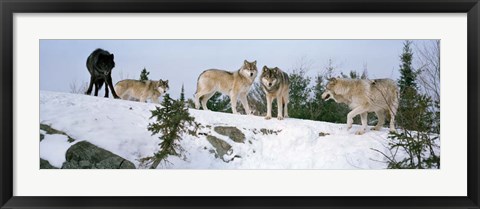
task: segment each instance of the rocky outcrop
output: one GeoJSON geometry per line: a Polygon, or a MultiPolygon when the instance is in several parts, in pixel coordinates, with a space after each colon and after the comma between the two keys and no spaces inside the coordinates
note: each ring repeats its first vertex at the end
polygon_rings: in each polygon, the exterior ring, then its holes
{"type": "Polygon", "coordinates": [[[220,158],[225,161],[224,155],[228,155],[232,153],[233,152],[232,147],[231,145],[224,141],[214,136],[208,135],[207,138],[208,142],[215,148],[215,157],[220,158]]]}
{"type": "Polygon", "coordinates": [[[244,143],[244,142],[246,138],[242,131],[241,132],[238,128],[229,126],[216,126],[215,128],[214,126],[214,131],[222,135],[227,136],[235,142],[240,143],[244,143]]]}
{"type": "Polygon", "coordinates": [[[40,158],[40,169],[57,169],[59,168],[53,166],[48,162],[50,161],[45,160],[40,158]]]}
{"type": "Polygon", "coordinates": [[[62,169],[135,169],[135,165],[131,162],[107,150],[98,147],[86,141],[82,141],[73,145],[67,150],[66,155],[66,162],[62,165],[62,169]]]}
{"type": "MultiPolygon", "coordinates": [[[[44,124],[40,124],[40,129],[46,132],[46,134],[50,135],[55,134],[65,135],[68,139],[68,143],[69,141],[70,143],[75,141],[75,139],[74,139],[64,132],[53,128],[51,126],[44,124]]],[[[44,138],[44,135],[42,134],[40,134],[40,140],[41,142],[44,138]]]]}

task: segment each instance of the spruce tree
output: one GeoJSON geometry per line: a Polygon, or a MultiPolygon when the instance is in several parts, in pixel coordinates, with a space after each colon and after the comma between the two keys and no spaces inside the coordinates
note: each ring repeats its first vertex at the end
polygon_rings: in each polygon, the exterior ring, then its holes
{"type": "Polygon", "coordinates": [[[411,47],[411,41],[405,41],[404,44],[403,51],[400,57],[401,62],[399,71],[401,75],[398,81],[398,85],[400,89],[400,96],[399,105],[396,118],[397,118],[397,122],[400,127],[410,130],[415,130],[419,128],[419,120],[422,115],[419,115],[419,111],[423,112],[421,107],[420,100],[424,99],[418,93],[418,89],[416,81],[418,72],[412,68],[413,53],[411,47]]]}
{"type": "Polygon", "coordinates": [[[416,80],[418,73],[418,72],[414,70],[412,66],[413,54],[411,47],[412,42],[408,40],[404,42],[403,52],[400,57],[401,60],[400,71],[401,76],[399,81],[398,82],[400,88],[400,92],[408,91],[407,90],[408,88],[412,88],[416,90],[417,88],[416,80]]]}
{"type": "Polygon", "coordinates": [[[227,112],[231,113],[232,112],[230,106],[230,98],[227,96],[219,92],[216,92],[207,102],[207,108],[212,111],[221,112],[227,112]]]}
{"type": "Polygon", "coordinates": [[[289,108],[289,116],[293,118],[307,119],[311,118],[308,107],[310,106],[309,100],[310,96],[312,90],[310,86],[311,78],[306,75],[306,69],[300,69],[298,70],[293,70],[293,72],[289,74],[290,85],[290,89],[289,108]]]}
{"type": "Polygon", "coordinates": [[[147,71],[145,67],[141,72],[140,77],[140,81],[147,81],[149,80],[148,75],[151,73],[147,71]]]}
{"type": "Polygon", "coordinates": [[[389,143],[390,156],[377,150],[376,151],[381,153],[386,157],[388,164],[388,168],[414,168],[418,169],[425,168],[440,168],[440,157],[437,153],[439,149],[438,145],[439,135],[435,134],[438,127],[434,121],[437,119],[436,113],[431,111],[431,107],[435,105],[429,96],[420,94],[416,82],[418,71],[415,71],[412,66],[413,53],[410,47],[412,41],[405,41],[403,51],[400,57],[401,61],[400,70],[401,76],[398,82],[400,89],[399,108],[397,112],[396,119],[397,123],[402,129],[400,133],[390,133],[388,145],[389,143]],[[403,151],[407,156],[398,160],[396,156],[399,150],[403,151]]]}
{"type": "Polygon", "coordinates": [[[160,148],[158,152],[154,153],[154,156],[147,157],[140,160],[144,165],[150,165],[150,168],[154,169],[162,162],[168,162],[167,159],[169,155],[182,156],[183,149],[180,145],[179,141],[182,139],[182,135],[186,133],[193,135],[196,135],[196,130],[200,124],[196,123],[194,118],[189,114],[184,95],[183,86],[182,88],[182,92],[179,100],[175,100],[170,97],[168,93],[164,95],[164,98],[161,104],[162,108],[157,106],[155,110],[151,110],[152,114],[151,118],[155,118],[156,122],[148,124],[147,130],[151,131],[152,135],[157,134],[162,134],[159,138],[161,142],[159,144],[160,148]]]}

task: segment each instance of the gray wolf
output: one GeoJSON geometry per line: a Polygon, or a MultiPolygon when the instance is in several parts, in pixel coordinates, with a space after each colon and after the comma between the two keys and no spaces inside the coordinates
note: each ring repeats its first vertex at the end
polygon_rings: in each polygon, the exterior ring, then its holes
{"type": "Polygon", "coordinates": [[[257,73],[256,61],[249,62],[245,59],[243,64],[239,70],[233,72],[225,71],[226,70],[211,69],[203,71],[199,76],[197,80],[197,89],[195,95],[195,108],[200,109],[200,98],[201,100],[202,108],[207,111],[207,101],[217,92],[224,94],[229,95],[231,102],[231,106],[233,114],[237,114],[236,106],[237,102],[237,98],[239,98],[245,110],[246,114],[251,114],[247,99],[247,95],[256,77],[257,73]]]}
{"type": "Polygon", "coordinates": [[[278,112],[277,119],[281,120],[288,117],[289,90],[289,84],[290,86],[288,74],[284,72],[277,67],[273,68],[269,68],[266,66],[264,66],[260,77],[260,81],[262,85],[262,88],[266,95],[267,105],[267,114],[265,119],[271,119],[272,100],[277,99],[278,112]],[[285,113],[283,115],[283,109],[285,113]]]}
{"type": "Polygon", "coordinates": [[[116,93],[113,87],[111,75],[111,71],[115,66],[114,55],[109,53],[109,52],[102,49],[96,49],[91,53],[87,59],[86,65],[89,72],[91,76],[89,86],[85,94],[90,95],[92,90],[93,85],[95,85],[95,89],[94,96],[98,96],[98,92],[105,82],[106,83],[105,90],[105,97],[109,97],[109,87],[114,98],[119,98],[116,93]]]}
{"type": "Polygon", "coordinates": [[[122,99],[127,100],[139,100],[140,102],[144,102],[151,97],[152,102],[159,103],[159,98],[162,94],[166,93],[169,89],[168,80],[164,81],[161,79],[158,81],[144,81],[127,79],[117,82],[115,86],[115,90],[122,99]]]}
{"type": "Polygon", "coordinates": [[[383,125],[385,121],[385,112],[388,112],[390,116],[390,131],[395,132],[395,116],[398,108],[399,92],[398,87],[394,81],[390,79],[376,79],[372,80],[364,79],[355,79],[331,78],[327,84],[325,92],[322,95],[322,99],[327,100],[333,99],[336,103],[346,103],[352,111],[347,114],[347,127],[349,130],[352,126],[353,118],[360,113],[362,128],[355,133],[360,135],[364,133],[367,126],[367,116],[368,112],[375,112],[378,118],[378,124],[371,130],[379,130],[383,125]]]}

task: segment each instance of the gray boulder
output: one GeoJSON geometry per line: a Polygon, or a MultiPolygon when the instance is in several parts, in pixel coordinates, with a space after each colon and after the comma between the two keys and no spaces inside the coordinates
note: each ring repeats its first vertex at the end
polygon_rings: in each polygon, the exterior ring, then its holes
{"type": "Polygon", "coordinates": [[[136,169],[133,163],[107,150],[98,147],[86,141],[82,141],[73,145],[67,150],[66,155],[66,162],[62,165],[62,169],[136,169]]]}
{"type": "Polygon", "coordinates": [[[40,169],[57,169],[59,168],[53,166],[49,163],[50,162],[41,158],[40,159],[40,169]]]}
{"type": "Polygon", "coordinates": [[[244,142],[246,138],[242,131],[235,127],[223,126],[216,126],[215,128],[214,126],[214,131],[222,135],[227,136],[235,142],[240,143],[244,143],[244,142]]]}
{"type": "Polygon", "coordinates": [[[233,152],[232,147],[231,145],[224,141],[214,136],[208,135],[207,138],[208,142],[215,148],[215,157],[220,158],[225,161],[228,161],[224,158],[225,156],[223,155],[228,155],[232,153],[233,152]]]}

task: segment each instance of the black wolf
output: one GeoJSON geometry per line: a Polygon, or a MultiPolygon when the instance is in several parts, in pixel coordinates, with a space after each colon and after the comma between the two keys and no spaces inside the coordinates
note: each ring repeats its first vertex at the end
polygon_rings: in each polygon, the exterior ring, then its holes
{"type": "Polygon", "coordinates": [[[108,89],[110,89],[114,98],[119,98],[116,93],[112,84],[111,72],[115,65],[114,59],[114,55],[109,53],[109,52],[102,49],[97,49],[91,53],[87,59],[86,65],[89,72],[91,76],[90,83],[87,91],[86,92],[87,95],[90,95],[92,90],[93,85],[95,84],[95,89],[94,96],[98,96],[98,92],[105,82],[106,83],[105,90],[105,97],[108,97],[109,95],[108,89]]]}

